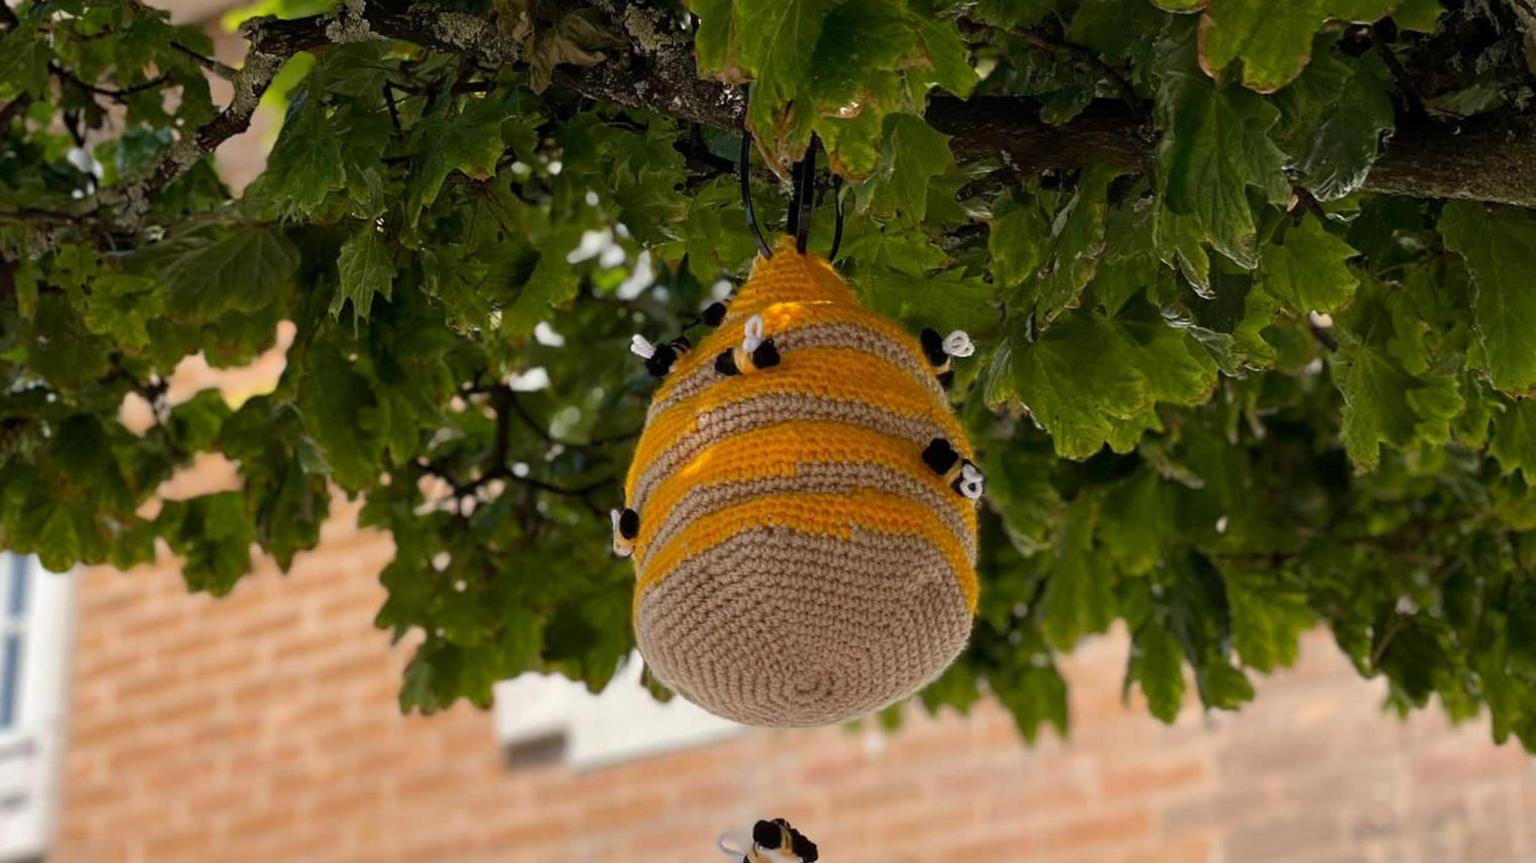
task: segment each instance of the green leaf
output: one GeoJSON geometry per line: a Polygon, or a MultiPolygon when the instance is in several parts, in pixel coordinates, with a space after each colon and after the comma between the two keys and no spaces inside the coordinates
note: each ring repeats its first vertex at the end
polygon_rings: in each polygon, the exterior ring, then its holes
{"type": "Polygon", "coordinates": [[[1004,295],[1033,276],[1045,257],[1045,249],[1049,228],[1033,207],[1017,207],[1006,212],[993,221],[989,227],[988,250],[994,283],[1004,295]]]}
{"type": "Polygon", "coordinates": [[[1327,231],[1319,220],[1309,214],[1304,216],[1300,224],[1287,230],[1278,241],[1261,249],[1260,284],[1271,294],[1289,305],[1291,309],[1304,315],[1309,312],[1332,312],[1347,304],[1352,298],[1359,283],[1347,262],[1358,253],[1345,242],[1327,231]]]}
{"type": "Polygon", "coordinates": [[[1211,295],[1211,260],[1205,248],[1206,234],[1197,216],[1173,214],[1165,205],[1159,205],[1154,212],[1153,221],[1154,244],[1160,259],[1167,265],[1175,267],[1202,297],[1211,295]]]}
{"type": "Polygon", "coordinates": [[[1436,375],[1421,379],[1407,373],[1397,360],[1374,346],[1358,345],[1341,349],[1336,356],[1336,380],[1344,399],[1342,438],[1351,459],[1360,469],[1369,470],[1378,466],[1380,444],[1404,448],[1419,442],[1441,444],[1450,440],[1450,420],[1460,412],[1463,404],[1455,377],[1436,375]]]}
{"type": "Polygon", "coordinates": [[[1175,213],[1196,217],[1212,246],[1240,265],[1251,270],[1257,263],[1256,225],[1248,194],[1250,188],[1259,189],[1270,204],[1284,201],[1291,192],[1283,171],[1285,157],[1268,135],[1281,113],[1266,100],[1235,86],[1218,87],[1177,58],[1189,50],[1182,47],[1171,52],[1172,71],[1165,72],[1157,104],[1167,130],[1158,152],[1159,179],[1168,207],[1175,213]]]}
{"type": "Polygon", "coordinates": [[[1126,56],[1137,42],[1153,38],[1165,20],[1154,5],[1144,0],[1084,0],[1072,17],[1066,36],[1072,43],[1088,47],[1107,59],[1112,60],[1126,56]]]}
{"type": "Polygon", "coordinates": [[[1234,60],[1242,59],[1242,81],[1248,88],[1264,93],[1275,92],[1300,74],[1311,56],[1313,37],[1326,21],[1335,20],[1369,24],[1387,15],[1397,4],[1399,0],[1294,0],[1278,5],[1262,0],[1209,0],[1201,30],[1202,65],[1214,76],[1219,74],[1234,60]]]}
{"type": "Polygon", "coordinates": [[[1102,448],[1112,432],[1112,419],[1140,413],[1146,403],[1143,377],[1126,362],[1122,344],[1108,323],[1091,314],[1081,313],[1064,316],[1034,343],[1012,345],[1012,374],[1016,396],[1051,436],[1058,454],[1067,458],[1087,458],[1102,448]]]}
{"type": "Polygon", "coordinates": [[[1057,11],[1064,5],[1063,0],[978,0],[973,13],[979,20],[1004,29],[1036,23],[1049,14],[1057,11]]]}
{"type": "Polygon", "coordinates": [[[146,347],[150,342],[148,323],[164,314],[164,298],[154,282],[149,279],[120,273],[103,273],[92,281],[91,291],[82,318],[86,328],[95,334],[110,337],[123,347],[134,350],[146,347]]]}
{"type": "Polygon", "coordinates": [[[1163,480],[1154,470],[1143,470],[1130,480],[1116,487],[1105,499],[1101,514],[1102,520],[1098,534],[1104,548],[1125,575],[1138,576],[1149,573],[1162,562],[1165,547],[1175,530],[1173,504],[1163,480]]]}
{"type": "Polygon", "coordinates": [[[1227,589],[1231,607],[1233,647],[1246,665],[1265,673],[1293,665],[1298,657],[1300,635],[1314,625],[1315,617],[1306,606],[1304,595],[1264,586],[1260,581],[1262,574],[1239,571],[1226,571],[1227,589]]]}
{"type": "Polygon", "coordinates": [[[1283,117],[1275,133],[1311,194],[1323,203],[1340,199],[1359,189],[1379,154],[1383,133],[1393,130],[1395,123],[1394,111],[1381,63],[1365,58],[1349,58],[1326,52],[1310,63],[1303,74],[1274,97],[1283,117]]]}
{"type": "Polygon", "coordinates": [[[1012,717],[1017,728],[1027,742],[1033,744],[1038,738],[1041,728],[1048,724],[1055,728],[1059,736],[1065,737],[1068,725],[1069,707],[1067,684],[1054,664],[1039,666],[1032,663],[1017,662],[989,676],[988,681],[993,694],[1012,717]]]}
{"type": "MultiPolygon", "coordinates": [[[[558,252],[541,252],[536,266],[518,291],[516,301],[504,311],[501,328],[503,333],[520,336],[530,333],[539,322],[548,318],[553,308],[568,302],[577,296],[579,280],[572,268],[558,252]]],[[[556,249],[563,248],[563,244],[550,242],[550,246],[556,249]]]]}
{"type": "Polygon", "coordinates": [[[1108,208],[1107,199],[1109,186],[1121,172],[1115,168],[1093,167],[1085,172],[1068,202],[1055,216],[1051,228],[1052,241],[1050,258],[1041,272],[1037,291],[1038,303],[1037,314],[1047,322],[1062,310],[1074,304],[1078,296],[1093,278],[1106,246],[1105,221],[1108,208]]]}
{"type": "Polygon", "coordinates": [[[327,516],[331,492],[326,473],[328,466],[311,441],[304,437],[298,414],[291,405],[276,402],[271,396],[259,396],[246,401],[235,414],[224,421],[217,438],[219,450],[240,463],[248,511],[254,523],[257,540],[285,572],[297,551],[311,549],[318,545],[321,525],[327,516]]]}
{"type": "Polygon", "coordinates": [[[1489,446],[1489,451],[1498,461],[1502,470],[1506,474],[1521,472],[1527,485],[1536,486],[1536,400],[1524,399],[1504,403],[1502,413],[1496,415],[1493,422],[1494,431],[1489,446]]]}
{"type": "Polygon", "coordinates": [[[964,330],[975,339],[985,339],[996,331],[998,314],[993,302],[995,294],[989,285],[976,278],[968,278],[959,270],[917,275],[881,268],[870,268],[857,276],[861,299],[872,310],[902,321],[915,329],[930,327],[945,333],[958,329],[964,330]]]}
{"type": "Polygon", "coordinates": [[[758,0],[695,2],[691,8],[702,21],[714,18],[718,23],[700,29],[697,45],[701,72],[712,74],[728,83],[753,82],[747,124],[759,141],[769,148],[770,161],[782,167],[798,155],[809,141],[809,128],[798,129],[790,106],[809,86],[813,55],[827,17],[841,4],[835,0],[785,0],[781,3],[758,0]],[[718,37],[730,38],[728,45],[713,44],[718,37]]]}
{"type": "Polygon", "coordinates": [[[57,388],[66,390],[84,386],[105,376],[110,368],[110,342],[90,334],[62,295],[48,292],[40,297],[32,325],[32,337],[27,349],[27,361],[33,371],[57,388]]]}
{"type": "Polygon", "coordinates": [[[309,350],[300,371],[297,406],[302,416],[305,429],[317,445],[335,481],[344,488],[357,489],[370,485],[379,475],[380,442],[358,421],[362,416],[374,410],[377,403],[368,380],[330,340],[316,342],[309,350]]]}
{"type": "Polygon", "coordinates": [[[861,193],[867,195],[870,214],[883,219],[892,219],[899,215],[920,222],[926,217],[929,184],[933,179],[954,165],[948,144],[949,137],[936,131],[920,118],[911,114],[899,113],[887,117],[885,123],[885,143],[875,173],[861,193]]]}
{"type": "Polygon", "coordinates": [[[24,259],[19,261],[13,275],[18,312],[23,319],[31,321],[35,316],[38,302],[38,268],[33,260],[24,259]]]}
{"type": "Polygon", "coordinates": [[[166,307],[170,316],[179,321],[190,323],[210,320],[226,312],[253,312],[270,304],[292,276],[299,260],[293,245],[278,230],[262,227],[245,227],[216,238],[190,238],[167,249],[163,257],[157,255],[151,260],[163,262],[159,274],[166,287],[166,307]]]}
{"type": "Polygon", "coordinates": [[[24,93],[39,99],[46,98],[49,85],[48,61],[52,58],[46,38],[40,31],[38,20],[30,18],[8,32],[0,35],[0,96],[8,100],[24,93]]]}
{"type": "Polygon", "coordinates": [[[1215,381],[1215,363],[1203,349],[1192,343],[1186,333],[1148,318],[1108,321],[1088,312],[1067,313],[1034,343],[1012,345],[1011,355],[1016,396],[1051,435],[1058,454],[1068,458],[1088,458],[1108,443],[1120,450],[1132,448],[1143,429],[1156,422],[1150,413],[1158,401],[1191,404],[1205,399],[1215,381]]]}
{"type": "Polygon", "coordinates": [[[179,501],[167,501],[158,519],[159,530],[173,551],[184,558],[182,574],[190,590],[207,592],[217,596],[226,595],[251,567],[250,548],[254,535],[245,512],[243,500],[239,492],[223,492],[179,501]]]}
{"type": "Polygon", "coordinates": [[[232,412],[222,392],[217,389],[205,389],[172,408],[168,424],[180,447],[187,452],[197,452],[209,449],[232,412]]]}
{"type": "Polygon", "coordinates": [[[1155,624],[1148,624],[1137,631],[1133,640],[1132,672],[1147,699],[1149,711],[1164,723],[1171,723],[1178,717],[1185,688],[1182,658],[1179,645],[1174,636],[1162,627],[1155,624]]]}
{"type": "Polygon", "coordinates": [[[1438,20],[1444,10],[1439,0],[1402,0],[1391,16],[1401,29],[1432,33],[1437,30],[1438,20]]]}
{"type": "Polygon", "coordinates": [[[1508,394],[1527,393],[1536,385],[1536,301],[1536,292],[1530,289],[1530,275],[1536,271],[1536,222],[1522,209],[1487,209],[1476,203],[1457,201],[1447,204],[1438,225],[1447,247],[1461,254],[1471,270],[1475,286],[1474,309],[1477,336],[1494,386],[1508,394]]]}
{"type": "Polygon", "coordinates": [[[969,51],[954,21],[922,15],[916,21],[919,48],[928,66],[925,83],[942,87],[951,93],[962,98],[970,96],[979,79],[969,57],[969,51]]]}
{"type": "Polygon", "coordinates": [[[879,138],[887,116],[896,112],[921,113],[928,88],[936,84],[963,95],[974,87],[976,78],[953,23],[916,13],[894,0],[696,0],[689,7],[700,20],[695,46],[700,71],[730,85],[752,81],[746,123],[769,164],[782,175],[804,154],[813,133],[820,133],[833,169],[847,178],[861,180],[875,171],[880,157],[879,138]]]}
{"type": "Polygon", "coordinates": [[[1093,534],[1097,513],[1093,502],[1085,497],[1077,500],[1067,511],[1047,573],[1048,582],[1042,600],[1042,629],[1049,643],[1058,649],[1069,650],[1083,637],[1103,632],[1115,617],[1114,573],[1094,547],[1093,534]]]}
{"type": "Polygon", "coordinates": [[[267,168],[256,192],[282,202],[281,211],[296,214],[307,214],[317,209],[329,193],[342,188],[347,178],[342,152],[342,138],[327,115],[326,109],[315,94],[306,91],[292,102],[281,132],[268,158],[267,168]]]}
{"type": "Polygon", "coordinates": [[[448,175],[458,171],[474,179],[484,180],[494,175],[497,162],[505,150],[501,132],[507,110],[502,93],[469,100],[458,113],[440,117],[434,116],[418,124],[413,143],[419,162],[405,184],[407,222],[414,227],[422,210],[433,205],[448,175]]]}
{"type": "Polygon", "coordinates": [[[374,295],[379,294],[387,301],[391,299],[395,269],[389,249],[380,231],[371,224],[364,224],[361,229],[342,245],[338,259],[339,289],[332,301],[329,310],[333,318],[338,318],[348,301],[352,305],[354,321],[366,321],[369,317],[374,295]]]}
{"type": "Polygon", "coordinates": [[[596,11],[588,9],[576,9],[566,13],[552,27],[542,27],[535,30],[531,43],[527,48],[526,55],[529,66],[529,87],[536,93],[542,93],[550,84],[554,68],[559,65],[593,66],[603,61],[606,56],[601,49],[623,47],[626,43],[614,34],[609,33],[601,26],[596,11]]]}

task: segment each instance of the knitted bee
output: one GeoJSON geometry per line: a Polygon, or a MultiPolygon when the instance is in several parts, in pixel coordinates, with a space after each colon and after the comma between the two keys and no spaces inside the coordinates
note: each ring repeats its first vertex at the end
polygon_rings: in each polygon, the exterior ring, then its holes
{"type": "Polygon", "coordinates": [[[845,281],[818,254],[802,252],[788,236],[770,256],[759,256],[750,279],[728,305],[713,312],[721,324],[690,349],[676,351],[655,393],[625,486],[626,508],[614,515],[614,549],[635,561],[637,576],[633,616],[637,644],[654,676],[690,701],[731,720],[769,726],[821,725],[849,720],[909,696],[939,675],[966,645],[976,604],[977,500],[984,484],[964,431],[950,411],[941,381],[950,357],[969,352],[962,334],[939,340],[944,362],[894,322],[863,308],[845,281]]]}
{"type": "Polygon", "coordinates": [[[925,355],[933,366],[940,382],[947,390],[953,381],[952,358],[963,358],[971,356],[974,352],[974,346],[964,331],[954,331],[946,338],[933,329],[924,329],[920,336],[920,343],[925,355]]]}
{"type": "Polygon", "coordinates": [[[817,863],[820,854],[816,845],[783,819],[759,820],[754,826],[750,842],[729,834],[722,836],[719,844],[720,850],[737,863],[817,863]]]}
{"type": "Polygon", "coordinates": [[[754,315],[745,323],[743,339],[739,346],[721,352],[716,358],[714,366],[716,371],[725,376],[733,376],[775,366],[781,361],[773,339],[765,339],[763,335],[764,324],[761,315],[754,315]]]}

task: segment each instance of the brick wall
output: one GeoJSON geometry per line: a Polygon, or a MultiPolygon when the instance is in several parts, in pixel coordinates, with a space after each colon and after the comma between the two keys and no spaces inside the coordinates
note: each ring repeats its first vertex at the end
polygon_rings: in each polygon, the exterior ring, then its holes
{"type": "Polygon", "coordinates": [[[713,745],[578,774],[559,765],[513,770],[501,758],[489,714],[461,708],[433,718],[400,717],[393,699],[406,649],[392,649],[370,620],[383,595],[375,574],[392,553],[388,539],[354,529],[345,502],[342,516],[327,529],[321,551],[302,557],[286,578],[265,565],[223,601],[185,594],[173,561],[125,574],[96,569],[83,574],[58,861],[462,861],[711,860],[715,834],[763,815],[787,816],[821,844],[829,863],[920,861],[1361,861],[1438,863],[1536,860],[1536,769],[1516,747],[1492,747],[1482,726],[1451,729],[1433,712],[1402,723],[1379,712],[1380,689],[1357,679],[1322,634],[1309,638],[1300,667],[1262,682],[1257,705],[1239,715],[1203,716],[1192,709],[1171,729],[1119,701],[1126,643],[1118,636],[1089,643],[1069,664],[1075,722],[1071,740],[1024,748],[1002,711],[987,705],[970,717],[912,718],[897,734],[850,730],[756,731],[713,745]]]}
{"type": "MultiPolygon", "coordinates": [[[[1536,766],[1515,747],[1492,747],[1483,725],[1451,730],[1434,712],[1401,723],[1379,712],[1380,689],[1358,679],[1321,633],[1308,639],[1300,667],[1261,682],[1257,704],[1239,715],[1204,716],[1189,707],[1177,727],[1163,727],[1118,695],[1127,645],[1118,635],[1088,644],[1069,662],[1074,726],[1070,743],[1049,739],[1027,750],[996,706],[931,721],[914,714],[898,734],[841,730],[752,732],[725,742],[579,774],[558,765],[512,771],[501,758],[490,715],[462,707],[428,719],[399,715],[394,698],[407,648],[392,648],[370,620],[384,596],[375,575],[392,554],[388,538],[355,530],[349,505],[340,500],[319,552],[301,556],[287,577],[266,563],[222,601],[185,593],[173,559],[126,574],[96,569],[81,574],[70,727],[57,853],[59,863],[303,861],[701,861],[715,859],[714,836],[763,816],[787,816],[821,844],[827,862],[1095,861],[1470,863],[1536,860],[1536,766]]],[[[260,170],[266,118],[218,151],[223,172],[238,189],[260,170]]],[[[231,485],[232,466],[209,458],[166,489],[174,497],[231,485]]],[[[282,363],[276,352],[247,372],[222,380],[236,398],[268,385],[282,363]]],[[[214,379],[194,360],[185,364],[170,396],[180,399],[214,379]]],[[[219,36],[220,57],[238,62],[237,40],[219,36]]],[[[185,16],[210,8],[209,0],[177,0],[185,16]]],[[[129,423],[147,423],[144,406],[128,407],[129,423]]]]}

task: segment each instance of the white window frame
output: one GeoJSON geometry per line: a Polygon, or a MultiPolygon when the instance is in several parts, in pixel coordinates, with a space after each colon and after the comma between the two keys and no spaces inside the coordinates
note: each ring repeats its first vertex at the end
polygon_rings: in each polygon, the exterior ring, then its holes
{"type": "Polygon", "coordinates": [[[715,742],[741,733],[747,727],[712,715],[678,696],[666,703],[657,702],[642,684],[643,661],[636,652],[628,658],[602,693],[592,694],[583,685],[558,676],[529,674],[498,684],[495,693],[495,722],[498,736],[513,770],[558,761],[575,770],[583,771],[715,742]]]}
{"type": "Polygon", "coordinates": [[[67,710],[69,657],[71,653],[74,604],[74,576],[47,572],[33,559],[6,554],[0,554],[0,661],[3,661],[3,639],[12,633],[21,635],[21,654],[12,725],[0,729],[0,863],[41,860],[51,843],[57,827],[59,776],[67,710]],[[27,591],[20,624],[13,620],[10,607],[13,571],[19,561],[26,567],[27,591]]]}

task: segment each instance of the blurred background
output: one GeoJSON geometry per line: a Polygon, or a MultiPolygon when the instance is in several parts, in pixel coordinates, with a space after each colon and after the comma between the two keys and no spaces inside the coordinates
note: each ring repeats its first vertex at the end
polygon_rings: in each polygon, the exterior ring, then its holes
{"type": "MultiPolygon", "coordinates": [[[[433,717],[401,716],[395,698],[410,645],[393,646],[371,622],[385,595],[376,575],[393,554],[388,537],[355,528],[355,506],[338,499],[319,551],[300,557],[286,578],[267,562],[223,600],[187,593],[173,558],[127,574],[99,568],[57,577],[20,558],[0,557],[0,863],[155,861],[696,861],[718,859],[715,838],[761,817],[785,817],[818,843],[827,863],[979,861],[1272,861],[1435,863],[1536,860],[1536,764],[1516,746],[1494,747],[1482,722],[1455,729],[1433,711],[1402,721],[1381,709],[1385,686],[1360,680],[1324,632],[1307,637],[1298,666],[1261,681],[1255,704],[1234,715],[1203,715],[1191,698],[1178,723],[1165,728],[1120,690],[1128,647],[1122,633],[1085,644],[1063,669],[1071,687],[1072,736],[1025,745],[1004,710],[983,701],[966,716],[908,710],[900,726],[773,731],[735,727],[681,703],[658,705],[641,688],[633,662],[601,697],[561,680],[524,678],[501,685],[492,713],[460,706],[433,717]]],[[[247,370],[220,374],[188,361],[174,379],[171,401],[216,384],[233,403],[271,388],[283,366],[281,347],[247,370]]],[[[278,112],[262,112],[251,130],[218,151],[221,171],[236,189],[259,173],[278,112]]],[[[228,33],[230,1],[158,0],[180,22],[205,24],[225,62],[239,63],[242,42],[228,33]]],[[[234,483],[232,466],[210,457],[179,477],[167,497],[206,493],[234,483]]]]}

